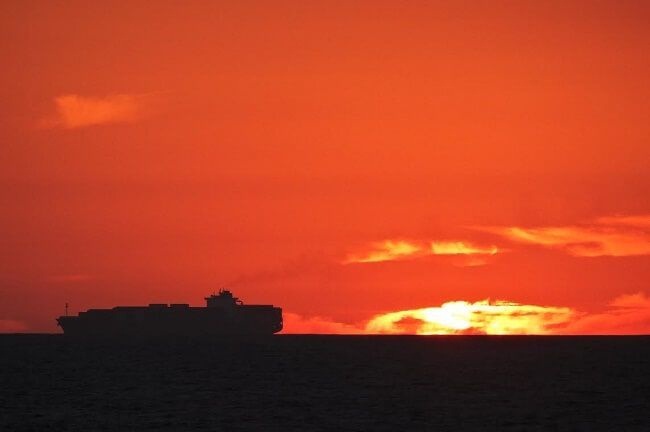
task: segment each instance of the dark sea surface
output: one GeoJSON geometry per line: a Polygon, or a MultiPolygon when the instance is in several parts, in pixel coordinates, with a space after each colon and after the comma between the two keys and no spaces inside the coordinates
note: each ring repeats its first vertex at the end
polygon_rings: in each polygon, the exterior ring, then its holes
{"type": "Polygon", "coordinates": [[[365,431],[458,431],[471,430],[650,431],[650,337],[523,337],[281,336],[249,341],[117,343],[80,343],[64,339],[62,335],[1,335],[0,340],[0,431],[173,431],[196,430],[230,431],[247,430],[274,431],[298,430],[365,431]]]}

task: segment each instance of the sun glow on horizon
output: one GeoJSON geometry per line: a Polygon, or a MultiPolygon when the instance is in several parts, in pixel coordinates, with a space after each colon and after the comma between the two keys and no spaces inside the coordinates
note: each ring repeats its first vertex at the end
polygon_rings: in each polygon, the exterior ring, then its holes
{"type": "Polygon", "coordinates": [[[483,334],[494,335],[517,334],[550,334],[552,327],[568,322],[577,314],[571,308],[520,304],[506,301],[500,301],[491,302],[487,299],[472,303],[465,301],[451,301],[444,303],[440,306],[386,313],[375,316],[366,324],[366,329],[369,333],[386,334],[407,334],[430,335],[463,334],[483,334]]]}
{"type": "Polygon", "coordinates": [[[437,306],[388,312],[377,314],[368,320],[356,324],[344,323],[322,317],[306,317],[293,313],[288,313],[284,333],[329,334],[346,334],[425,335],[599,335],[650,334],[650,298],[643,292],[617,296],[607,304],[606,309],[590,313],[566,306],[546,306],[520,303],[502,300],[491,301],[487,299],[474,302],[459,300],[449,301],[437,306]]]}

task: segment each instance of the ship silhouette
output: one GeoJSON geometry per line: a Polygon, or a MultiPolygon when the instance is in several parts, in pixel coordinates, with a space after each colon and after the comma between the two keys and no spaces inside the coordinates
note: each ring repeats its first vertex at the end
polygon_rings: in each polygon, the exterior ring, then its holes
{"type": "Polygon", "coordinates": [[[191,307],[187,304],[150,304],[146,306],[117,306],[110,309],[90,309],[75,316],[61,316],[56,320],[66,336],[96,338],[107,337],[127,338],[136,337],[212,337],[234,335],[271,335],[283,329],[282,309],[271,305],[245,305],[228,290],[222,289],[217,293],[205,298],[207,307],[191,307]]]}

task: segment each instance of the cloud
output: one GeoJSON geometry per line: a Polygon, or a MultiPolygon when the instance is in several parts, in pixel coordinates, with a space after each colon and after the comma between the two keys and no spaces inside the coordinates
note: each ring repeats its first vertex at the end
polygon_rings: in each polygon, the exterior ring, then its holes
{"type": "Polygon", "coordinates": [[[564,334],[603,335],[628,335],[641,334],[646,335],[650,334],[650,299],[643,293],[628,295],[623,295],[615,299],[609,304],[610,308],[604,312],[592,314],[585,314],[580,318],[570,323],[565,327],[557,330],[557,334],[564,334]]]}
{"type": "Polygon", "coordinates": [[[650,299],[643,293],[623,295],[612,300],[604,312],[586,313],[567,306],[548,306],[529,304],[500,300],[495,301],[485,300],[470,302],[459,300],[446,302],[439,306],[389,312],[376,315],[363,322],[355,324],[342,323],[327,318],[317,317],[306,317],[291,313],[284,313],[285,321],[283,334],[376,334],[453,335],[482,334],[487,335],[621,335],[650,334],[650,299]]]}
{"type": "MultiPolygon", "coordinates": [[[[385,240],[381,242],[373,242],[361,251],[349,254],[343,262],[344,264],[367,263],[372,263],[390,261],[395,261],[418,258],[431,255],[452,256],[477,255],[494,255],[500,251],[496,246],[478,246],[468,242],[462,241],[420,241],[398,240],[385,240]]],[[[477,265],[478,261],[473,261],[473,265],[477,265]]]]}
{"type": "Polygon", "coordinates": [[[620,296],[614,299],[610,304],[610,306],[621,308],[646,309],[645,308],[650,309],[650,298],[646,297],[644,293],[640,292],[635,294],[628,294],[620,296]]]}
{"type": "Polygon", "coordinates": [[[650,255],[650,216],[643,215],[639,216],[620,216],[599,218],[589,224],[562,226],[532,227],[528,228],[515,226],[495,227],[477,227],[477,229],[499,235],[511,241],[560,249],[574,256],[586,257],[607,256],[627,256],[650,255]]]}
{"type": "Polygon", "coordinates": [[[149,112],[150,96],[146,95],[117,94],[104,97],[89,97],[72,94],[60,95],[54,99],[56,111],[53,115],[43,120],[41,124],[46,127],[57,127],[67,129],[71,129],[104,124],[135,122],[143,118],[149,112]]]}
{"type": "MultiPolygon", "coordinates": [[[[487,226],[470,227],[473,229],[498,235],[512,242],[535,245],[562,250],[574,256],[585,257],[610,256],[627,256],[650,255],[650,215],[600,217],[588,223],[562,226],[523,227],[519,226],[487,226]]],[[[374,242],[347,255],[342,264],[358,264],[409,260],[433,255],[459,257],[451,263],[463,266],[482,265],[487,263],[487,258],[508,250],[494,245],[479,245],[465,240],[432,240],[387,239],[382,241],[374,242]]]]}
{"type": "Polygon", "coordinates": [[[0,333],[10,333],[23,332],[27,330],[27,325],[21,321],[8,319],[0,319],[0,333]]]}

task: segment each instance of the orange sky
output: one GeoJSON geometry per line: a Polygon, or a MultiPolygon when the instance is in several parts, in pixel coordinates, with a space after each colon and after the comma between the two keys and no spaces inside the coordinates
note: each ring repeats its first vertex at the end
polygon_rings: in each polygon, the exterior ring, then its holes
{"type": "MultiPolygon", "coordinates": [[[[93,307],[168,301],[201,304],[203,296],[227,283],[244,302],[281,304],[289,318],[287,331],[368,332],[374,316],[432,308],[454,300],[482,310],[483,299],[561,309],[561,329],[543,327],[544,332],[650,333],[650,146],[650,31],[648,2],[418,2],[156,2],[11,2],[0,3],[0,331],[56,331],[54,319],[68,301],[73,312],[93,307]]],[[[383,330],[417,332],[423,311],[404,315],[417,325],[398,329],[383,321],[383,330]]]]}

